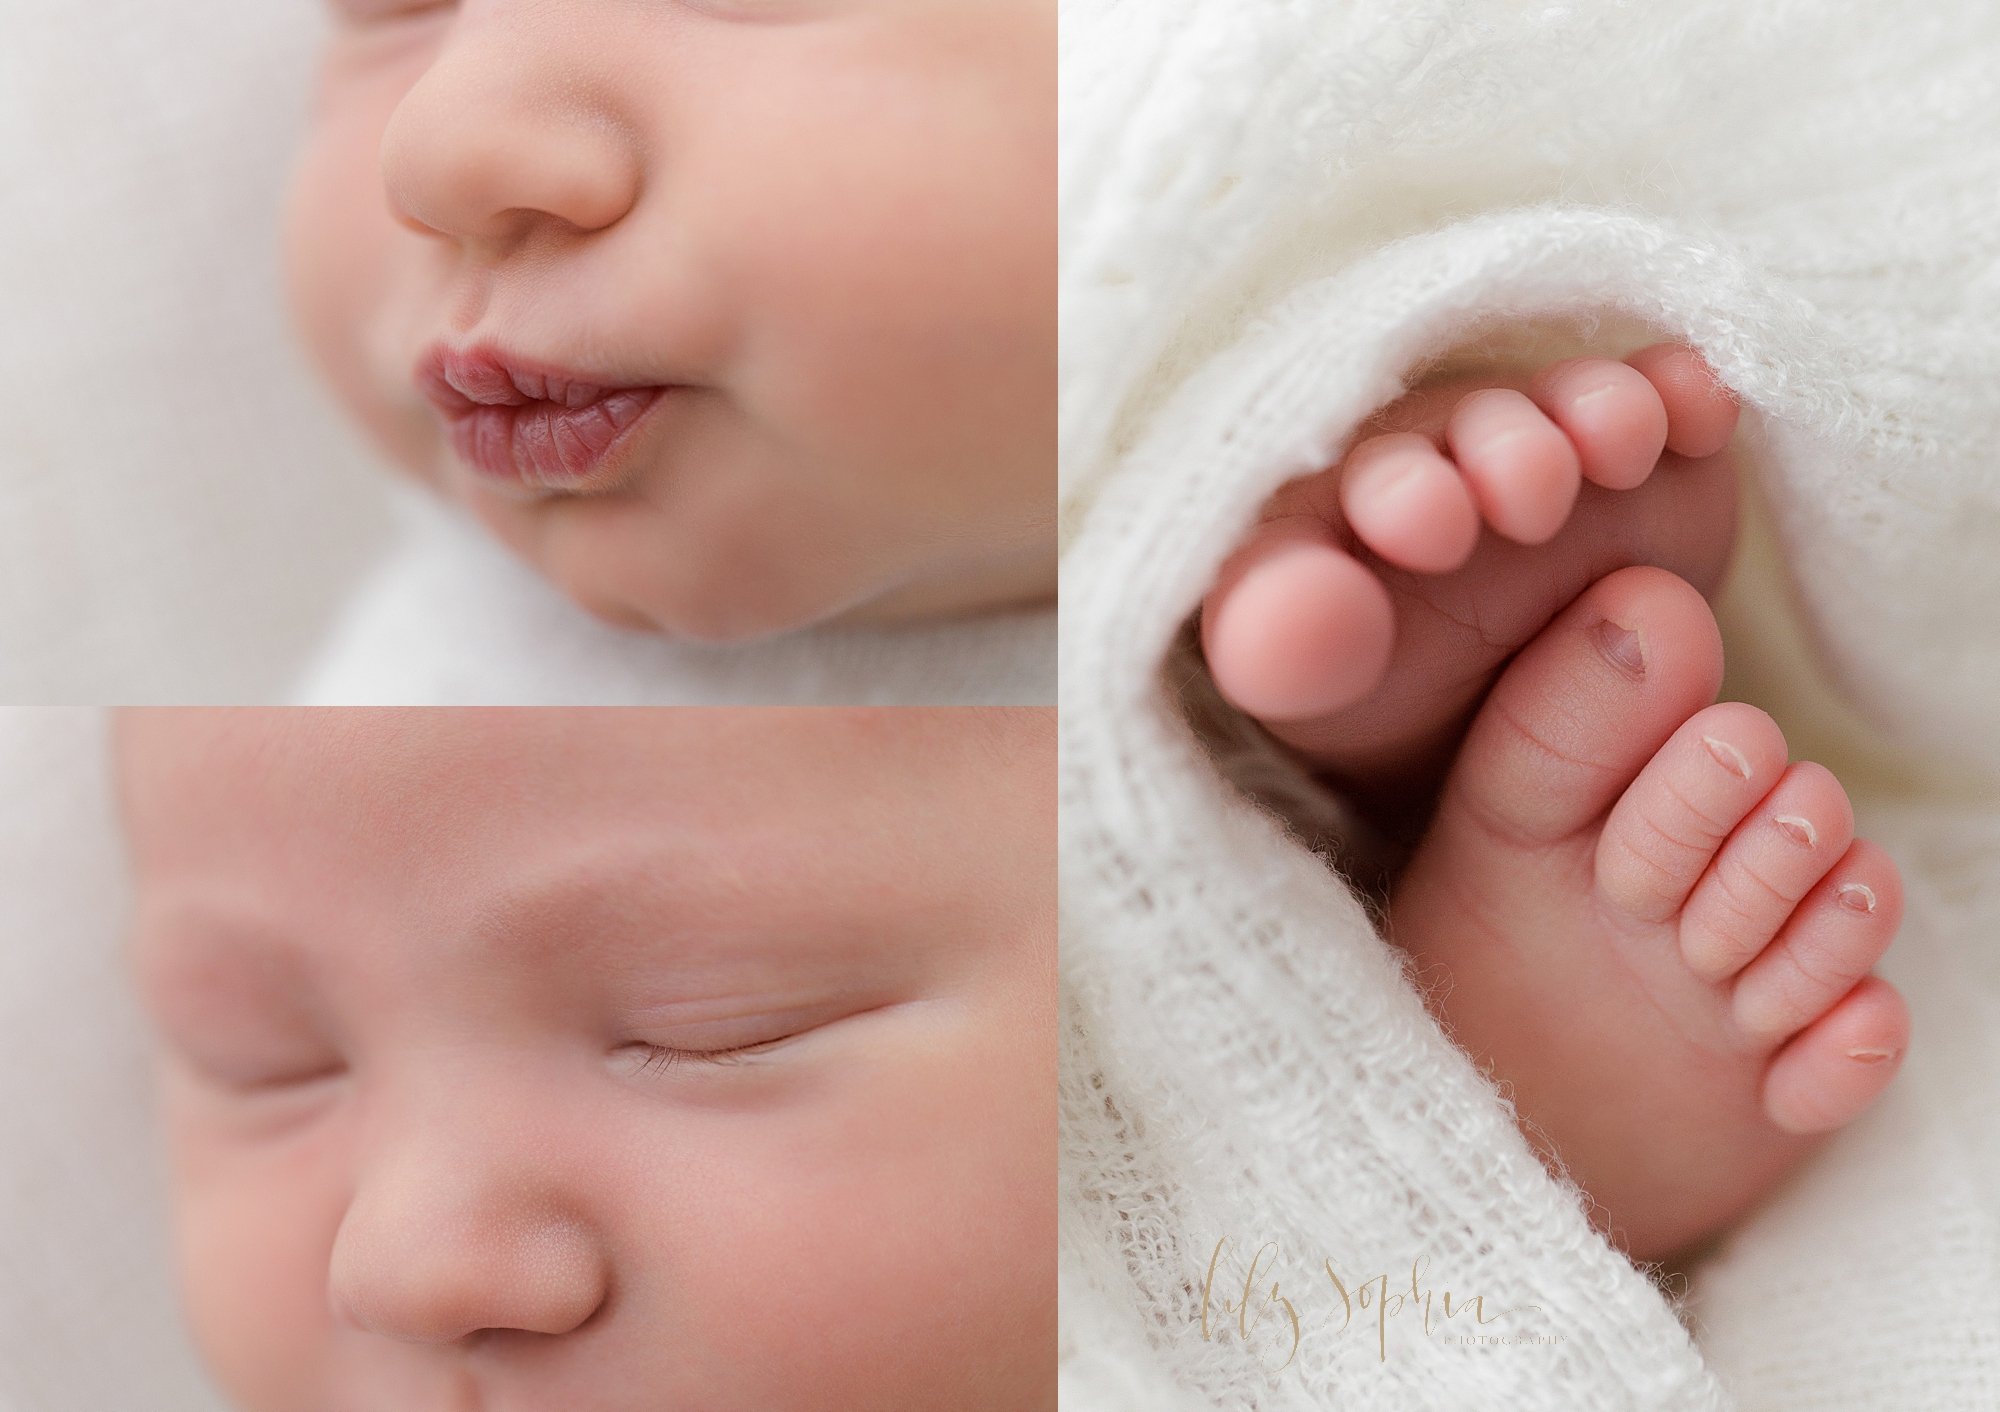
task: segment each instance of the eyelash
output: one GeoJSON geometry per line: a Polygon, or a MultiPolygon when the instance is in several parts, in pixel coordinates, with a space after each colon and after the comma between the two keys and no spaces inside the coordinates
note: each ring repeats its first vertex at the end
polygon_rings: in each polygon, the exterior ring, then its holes
{"type": "MultiPolygon", "coordinates": [[[[720,1050],[687,1050],[641,1042],[648,1054],[635,1073],[639,1076],[655,1073],[665,1074],[684,1063],[704,1067],[723,1067],[738,1063],[742,1058],[771,1049],[784,1042],[789,1036],[745,1046],[720,1050]]],[[[290,1092],[328,1076],[324,1070],[310,1074],[229,1085],[248,1093],[267,1093],[290,1092]]]]}
{"type": "Polygon", "coordinates": [[[680,1064],[687,1063],[699,1066],[723,1066],[735,1063],[742,1057],[758,1053],[782,1043],[782,1038],[725,1050],[686,1050],[649,1044],[644,1047],[650,1052],[638,1071],[641,1076],[656,1071],[663,1074],[680,1064]]]}

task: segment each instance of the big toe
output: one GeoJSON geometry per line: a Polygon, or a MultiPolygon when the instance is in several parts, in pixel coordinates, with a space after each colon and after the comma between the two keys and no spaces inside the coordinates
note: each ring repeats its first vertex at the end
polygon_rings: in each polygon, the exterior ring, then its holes
{"type": "Polygon", "coordinates": [[[1514,658],[1476,716],[1446,783],[1438,818],[1456,815],[1504,842],[1527,847],[1547,846],[1571,836],[1599,820],[1683,721],[1714,699],[1722,680],[1723,654],[1717,623],[1701,593],[1671,573],[1653,567],[1630,567],[1605,576],[1580,595],[1514,658]]]}
{"type": "Polygon", "coordinates": [[[1384,675],[1394,639],[1393,607],[1388,593],[1374,573],[1340,547],[1324,526],[1296,521],[1275,521],[1263,526],[1224,566],[1201,612],[1200,629],[1204,655],[1219,691],[1237,708],[1267,724],[1302,719],[1339,710],[1366,695],[1384,675]]]}

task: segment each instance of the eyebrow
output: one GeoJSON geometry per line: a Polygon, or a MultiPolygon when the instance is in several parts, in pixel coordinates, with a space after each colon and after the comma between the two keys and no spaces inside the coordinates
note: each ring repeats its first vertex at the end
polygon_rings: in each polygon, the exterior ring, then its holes
{"type": "MultiPolygon", "coordinates": [[[[573,849],[506,883],[453,919],[448,942],[455,964],[588,967],[607,983],[653,980],[667,967],[680,977],[722,980],[746,966],[783,965],[788,977],[840,979],[862,965],[913,974],[935,961],[933,909],[881,905],[890,898],[873,877],[852,878],[853,888],[802,886],[772,890],[768,880],[710,857],[700,870],[677,861],[655,841],[631,847],[573,849]]],[[[232,963],[232,957],[311,971],[310,924],[286,919],[287,898],[256,905],[215,896],[198,887],[151,896],[143,890],[126,946],[146,969],[232,963]]],[[[397,936],[340,938],[340,945],[395,945],[397,936]]]]}
{"type": "Polygon", "coordinates": [[[142,1010],[169,1031],[189,1026],[204,1027],[226,1006],[248,994],[255,997],[259,1011],[269,1012],[274,1005],[314,1012],[318,1007],[307,981],[309,969],[294,942],[236,908],[203,906],[192,899],[141,917],[128,931],[127,960],[136,969],[142,1010]]]}
{"type": "Polygon", "coordinates": [[[487,956],[499,951],[523,966],[553,963],[590,964],[609,979],[638,968],[654,974],[664,962],[683,975],[705,975],[778,960],[793,969],[830,970],[862,960],[892,927],[892,919],[817,892],[817,905],[803,905],[790,890],[773,891],[752,878],[711,873],[694,885],[658,860],[607,858],[569,864],[516,882],[475,908],[454,939],[469,952],[487,956]]]}

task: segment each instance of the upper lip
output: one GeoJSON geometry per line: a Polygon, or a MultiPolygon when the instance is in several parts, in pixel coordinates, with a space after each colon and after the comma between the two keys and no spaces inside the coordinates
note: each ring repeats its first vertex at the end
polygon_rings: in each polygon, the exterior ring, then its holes
{"type": "Polygon", "coordinates": [[[620,389],[661,386],[573,369],[511,352],[488,340],[461,349],[443,341],[432,344],[419,360],[414,377],[419,389],[441,412],[463,414],[482,406],[523,406],[535,402],[551,402],[570,408],[585,407],[620,389]]]}

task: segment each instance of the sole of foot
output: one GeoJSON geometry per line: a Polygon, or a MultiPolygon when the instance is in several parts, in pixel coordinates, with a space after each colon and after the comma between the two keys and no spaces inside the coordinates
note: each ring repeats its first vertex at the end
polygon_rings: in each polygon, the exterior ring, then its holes
{"type": "Polygon", "coordinates": [[[1857,838],[1846,792],[1824,767],[1790,760],[1784,735],[1765,713],[1739,702],[1713,703],[1722,675],[1722,649],[1712,613],[1696,588],[1657,568],[1625,568],[1590,586],[1515,657],[1478,711],[1442,789],[1433,820],[1390,896],[1388,935],[1408,953],[1443,1025],[1510,1095],[1530,1139],[1588,1193],[1597,1223],[1638,1260],[1667,1260],[1723,1228],[1762,1198],[1829,1132],[1853,1120],[1889,1083],[1909,1042],[1909,1015],[1897,991],[1870,973],[1898,930],[1903,899],[1896,867],[1882,849],[1857,838]]]}

